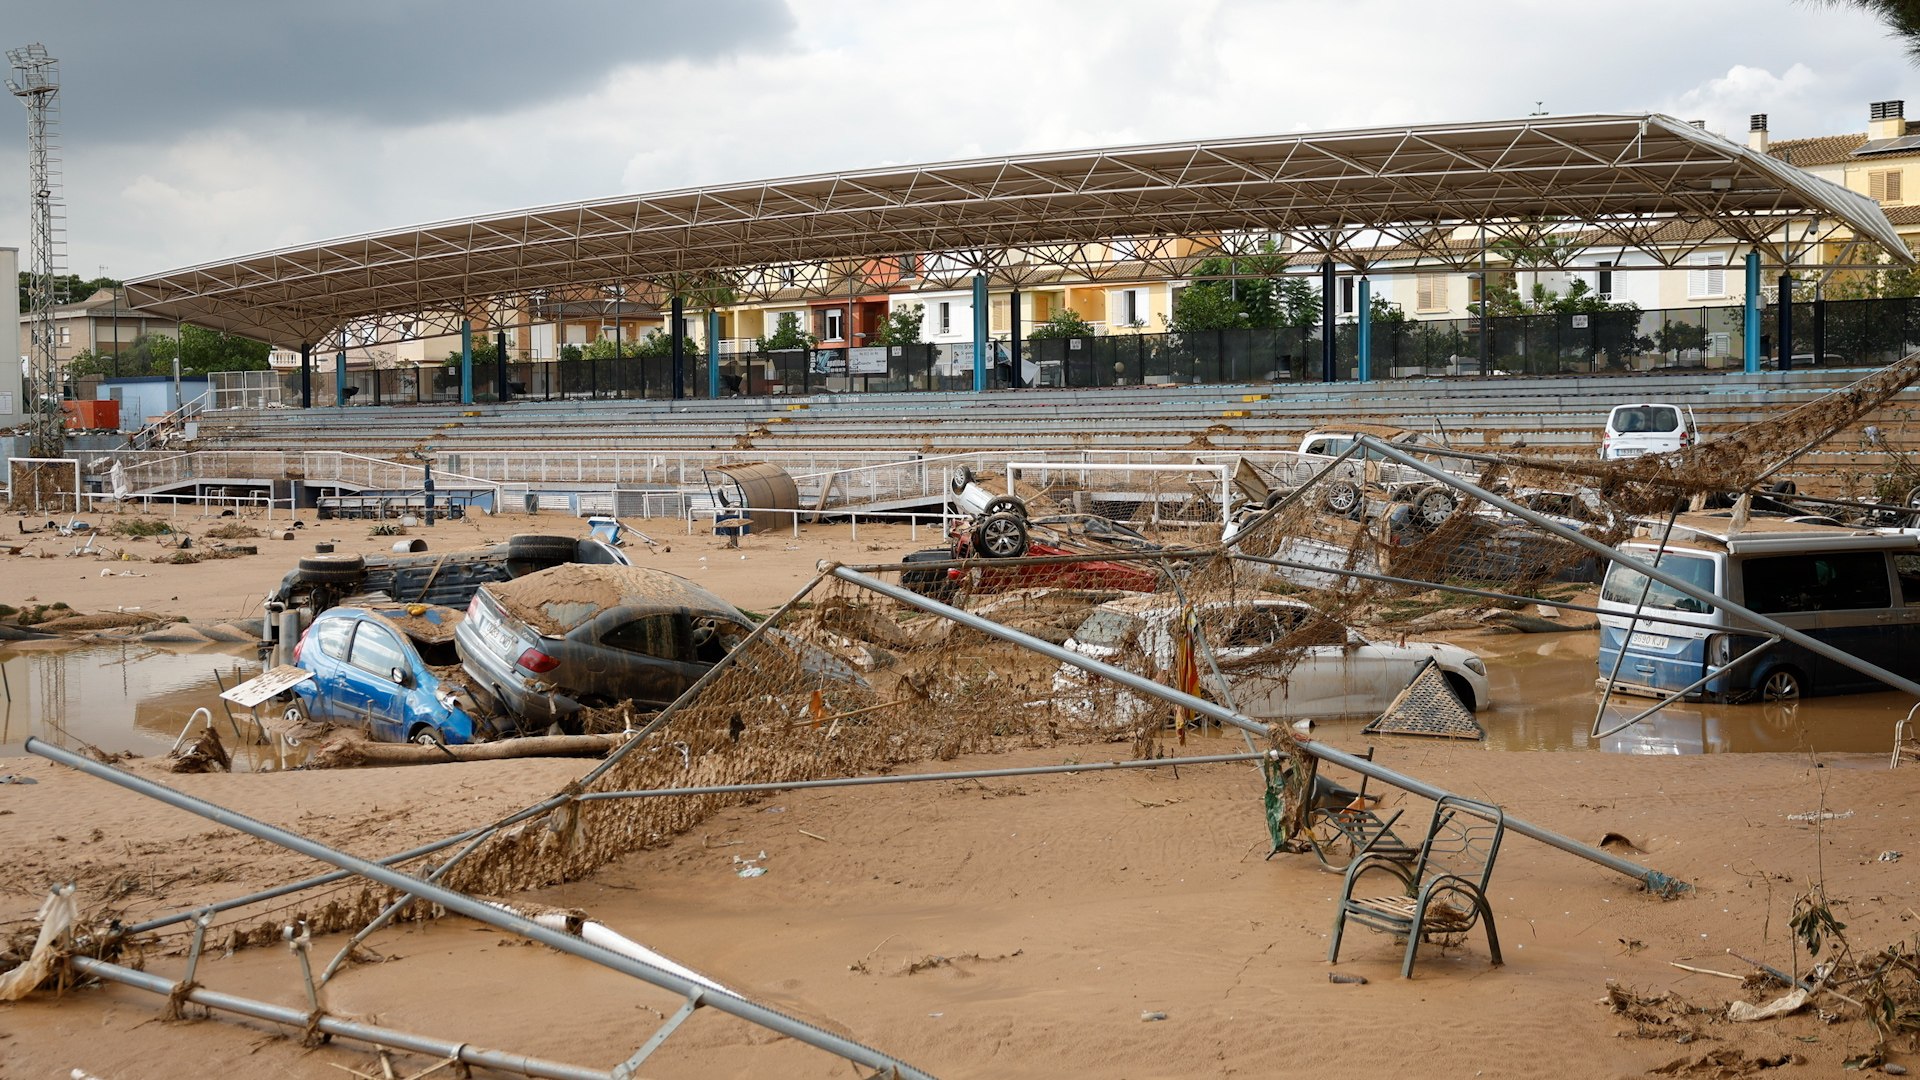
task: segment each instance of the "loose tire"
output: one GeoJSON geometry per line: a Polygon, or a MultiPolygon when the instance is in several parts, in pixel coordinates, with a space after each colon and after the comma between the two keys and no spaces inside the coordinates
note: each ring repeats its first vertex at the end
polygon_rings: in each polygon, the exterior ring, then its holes
{"type": "Polygon", "coordinates": [[[1345,517],[1355,515],[1363,505],[1363,496],[1357,484],[1347,480],[1333,480],[1326,483],[1321,499],[1323,508],[1336,515],[1345,517]]]}
{"type": "Polygon", "coordinates": [[[1807,692],[1803,676],[1796,670],[1790,667],[1778,667],[1769,671],[1761,685],[1760,695],[1763,701],[1795,701],[1804,697],[1807,692]]]}
{"type": "Polygon", "coordinates": [[[984,558],[995,559],[1016,558],[1026,553],[1029,543],[1028,531],[1024,520],[1011,514],[997,514],[986,517],[975,527],[972,538],[974,552],[984,558]]]}
{"type": "Polygon", "coordinates": [[[1030,514],[1027,506],[1024,501],[1016,497],[1008,495],[995,497],[987,503],[984,509],[984,513],[989,516],[1003,513],[1016,515],[1023,520],[1030,518],[1030,514]]]}
{"type": "Polygon", "coordinates": [[[309,584],[345,584],[357,582],[364,577],[366,566],[363,556],[348,554],[320,554],[302,557],[297,564],[297,580],[309,584]]]}
{"type": "Polygon", "coordinates": [[[577,542],[572,537],[538,534],[519,534],[509,538],[507,543],[506,564],[510,576],[517,577],[574,561],[577,542]]]}

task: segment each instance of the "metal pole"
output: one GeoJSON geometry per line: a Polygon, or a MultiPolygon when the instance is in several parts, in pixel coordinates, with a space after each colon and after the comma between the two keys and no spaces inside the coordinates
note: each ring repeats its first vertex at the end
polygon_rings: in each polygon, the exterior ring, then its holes
{"type": "Polygon", "coordinates": [[[1322,370],[1323,382],[1331,383],[1336,381],[1335,314],[1335,300],[1334,296],[1335,282],[1333,262],[1330,257],[1323,260],[1321,266],[1321,293],[1322,370]]]}
{"type": "Polygon", "coordinates": [[[877,1050],[823,1030],[759,1004],[590,943],[557,929],[549,928],[472,897],[368,861],[127,772],[100,763],[30,736],[23,747],[32,753],[251,836],[292,850],[441,906],[450,911],[534,941],[686,997],[699,988],[709,1006],[872,1069],[896,1069],[901,1076],[932,1080],[930,1075],[877,1050]]]}
{"type": "MultiPolygon", "coordinates": [[[[389,1028],[344,1020],[323,1014],[316,1019],[297,1009],[191,986],[181,997],[202,1006],[305,1030],[312,1019],[315,1030],[355,1040],[510,1073],[553,1080],[612,1080],[612,1073],[407,1033],[389,1028]]],[[[82,956],[72,956],[68,961],[78,972],[171,998],[180,987],[161,976],[82,956]]]]}
{"type": "Polygon", "coordinates": [[[676,294],[671,300],[670,315],[672,320],[671,335],[671,399],[678,400],[684,398],[684,371],[686,355],[685,321],[684,316],[684,298],[676,294]]]}
{"type": "Polygon", "coordinates": [[[472,332],[471,319],[463,319],[461,324],[460,403],[468,406],[473,403],[472,354],[472,332]]]}
{"type": "MultiPolygon", "coordinates": [[[[1172,689],[1137,674],[1063,648],[972,613],[950,607],[910,591],[838,566],[830,571],[833,576],[864,587],[903,603],[947,618],[995,638],[1017,644],[1048,657],[1244,731],[1265,736],[1279,734],[1269,726],[1207,700],[1172,689]]],[[[1650,891],[1665,895],[1689,887],[1666,875],[1509,815],[1505,818],[1507,828],[1641,881],[1650,891]]],[[[1435,801],[1452,793],[1316,741],[1294,737],[1302,752],[1435,801]]]]}
{"type": "Polygon", "coordinates": [[[1791,270],[1783,270],[1778,279],[1776,354],[1778,371],[1791,371],[1793,351],[1792,343],[1793,327],[1792,299],[1793,285],[1791,270]]]}
{"type": "Polygon", "coordinates": [[[1017,287],[1011,291],[1011,370],[1010,381],[1015,389],[1022,386],[1021,378],[1023,351],[1021,316],[1021,292],[1017,287]]]}
{"type": "Polygon", "coordinates": [[[986,347],[989,330],[989,299],[987,277],[983,274],[974,276],[972,284],[973,360],[973,389],[975,393],[982,393],[987,386],[986,366],[986,347]]]}
{"type": "Polygon", "coordinates": [[[891,775],[768,783],[584,793],[578,801],[678,796],[775,792],[950,780],[971,780],[1206,764],[1258,761],[1267,757],[1262,752],[1102,762],[942,773],[891,775]]]}
{"type": "Polygon", "coordinates": [[[312,344],[303,342],[300,347],[301,363],[300,380],[302,408],[312,408],[312,344]]]}
{"type": "Polygon", "coordinates": [[[504,329],[498,329],[495,336],[496,356],[496,401],[502,403],[508,401],[510,396],[507,354],[507,339],[504,329]]]}
{"type": "Polygon", "coordinates": [[[1357,376],[1359,381],[1365,382],[1371,379],[1372,342],[1371,338],[1370,281],[1364,274],[1358,280],[1357,341],[1357,376]]]}
{"type": "Polygon", "coordinates": [[[709,399],[718,399],[721,395],[720,348],[720,312],[716,309],[709,309],[706,322],[707,384],[707,395],[709,399]]]}
{"type": "Polygon", "coordinates": [[[1920,698],[1920,685],[1756,612],[1703,589],[1663,569],[1628,556],[1599,541],[1409,455],[1369,435],[1361,434],[1356,441],[1393,460],[1509,513],[1615,563],[1621,564],[1686,595],[1746,621],[1755,629],[1764,630],[1901,691],[1920,698]]]}
{"type": "Polygon", "coordinates": [[[1761,371],[1760,278],[1760,256],[1757,250],[1749,250],[1745,258],[1745,288],[1743,304],[1743,371],[1747,374],[1757,374],[1761,371]]]}

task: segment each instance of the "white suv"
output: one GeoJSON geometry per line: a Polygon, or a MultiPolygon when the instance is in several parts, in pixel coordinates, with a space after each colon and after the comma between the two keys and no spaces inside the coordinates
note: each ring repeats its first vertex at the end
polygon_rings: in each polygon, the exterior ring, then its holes
{"type": "Polygon", "coordinates": [[[1697,443],[1697,426],[1690,408],[1664,403],[1636,403],[1615,406],[1609,413],[1601,446],[1601,459],[1611,460],[1684,450],[1697,443]]]}

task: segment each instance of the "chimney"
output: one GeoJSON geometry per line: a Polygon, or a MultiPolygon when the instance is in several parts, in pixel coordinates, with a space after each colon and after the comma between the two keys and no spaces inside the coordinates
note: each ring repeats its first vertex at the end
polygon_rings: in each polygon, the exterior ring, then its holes
{"type": "Polygon", "coordinates": [[[1875,141],[1899,138],[1906,134],[1906,124],[1904,118],[1904,100],[1893,100],[1871,103],[1868,136],[1869,141],[1875,141]]]}
{"type": "Polygon", "coordinates": [[[1750,129],[1747,141],[1748,148],[1760,154],[1767,154],[1770,145],[1768,127],[1768,117],[1766,113],[1750,115],[1750,129]]]}

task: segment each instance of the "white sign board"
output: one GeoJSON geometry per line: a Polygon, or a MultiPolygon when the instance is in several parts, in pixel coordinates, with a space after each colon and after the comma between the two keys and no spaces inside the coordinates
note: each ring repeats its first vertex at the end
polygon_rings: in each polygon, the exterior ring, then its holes
{"type": "Polygon", "coordinates": [[[1589,316],[1586,314],[1576,314],[1572,316],[1572,328],[1579,329],[1589,328],[1589,316]]]}
{"type": "Polygon", "coordinates": [[[848,350],[849,362],[847,374],[854,375],[886,375],[888,368],[887,347],[862,347],[848,350]]]}
{"type": "Polygon", "coordinates": [[[239,684],[218,696],[246,708],[252,708],[272,698],[298,684],[314,677],[313,672],[289,665],[280,665],[255,678],[239,684]]]}

